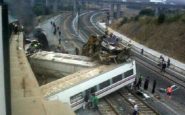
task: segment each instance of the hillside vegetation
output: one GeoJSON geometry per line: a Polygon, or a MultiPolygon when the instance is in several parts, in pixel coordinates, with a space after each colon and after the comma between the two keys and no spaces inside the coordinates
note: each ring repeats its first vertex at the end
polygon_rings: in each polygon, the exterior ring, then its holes
{"type": "Polygon", "coordinates": [[[111,26],[114,29],[122,33],[136,41],[151,48],[167,55],[176,59],[180,61],[185,62],[185,13],[175,13],[162,14],[156,17],[152,11],[147,11],[147,10],[143,12],[142,12],[137,16],[129,18],[125,17],[124,17],[118,21],[113,22],[111,26]]]}

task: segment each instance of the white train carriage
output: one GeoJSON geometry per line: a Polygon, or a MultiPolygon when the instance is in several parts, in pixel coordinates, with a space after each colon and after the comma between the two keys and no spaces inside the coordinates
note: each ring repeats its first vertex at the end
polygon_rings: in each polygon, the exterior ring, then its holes
{"type": "Polygon", "coordinates": [[[135,61],[131,61],[123,64],[115,65],[117,64],[111,65],[104,65],[94,68],[83,70],[74,74],[70,75],[59,80],[54,82],[52,82],[46,85],[41,87],[41,89],[45,96],[48,100],[60,100],[67,103],[71,105],[71,106],[74,111],[82,107],[84,101],[84,97],[85,95],[95,93],[95,95],[99,98],[101,98],[135,81],[136,69],[135,61]]]}
{"type": "Polygon", "coordinates": [[[85,56],[75,55],[59,53],[43,51],[41,51],[32,55],[29,60],[34,71],[38,74],[43,74],[47,76],[62,77],[76,72],[84,69],[87,68],[95,67],[98,64],[94,62],[93,63],[91,58],[85,56]]]}

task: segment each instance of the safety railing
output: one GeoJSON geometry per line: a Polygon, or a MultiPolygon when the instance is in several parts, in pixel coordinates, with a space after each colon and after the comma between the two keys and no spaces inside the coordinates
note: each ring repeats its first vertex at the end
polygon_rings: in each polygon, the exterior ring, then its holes
{"type": "MultiPolygon", "coordinates": [[[[131,44],[131,49],[135,51],[137,53],[142,55],[140,56],[144,56],[152,61],[156,63],[156,65],[160,63],[160,58],[159,57],[152,54],[146,51],[145,50],[145,49],[137,47],[137,46],[131,44]],[[143,54],[141,54],[141,50],[143,49],[143,54]]],[[[170,63],[169,69],[170,69],[178,73],[180,73],[180,74],[185,76],[185,70],[184,69],[179,67],[172,63],[170,63]]],[[[123,42],[127,44],[128,44],[130,43],[122,39],[122,43],[123,42]]],[[[167,62],[166,60],[165,62],[167,62]]]]}

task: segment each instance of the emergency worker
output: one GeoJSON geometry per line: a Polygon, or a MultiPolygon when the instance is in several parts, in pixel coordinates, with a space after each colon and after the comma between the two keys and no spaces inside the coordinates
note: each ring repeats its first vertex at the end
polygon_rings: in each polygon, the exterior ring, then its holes
{"type": "Polygon", "coordinates": [[[99,102],[97,96],[94,94],[92,94],[92,99],[91,97],[92,101],[92,105],[94,110],[98,110],[98,104],[99,102]]]}

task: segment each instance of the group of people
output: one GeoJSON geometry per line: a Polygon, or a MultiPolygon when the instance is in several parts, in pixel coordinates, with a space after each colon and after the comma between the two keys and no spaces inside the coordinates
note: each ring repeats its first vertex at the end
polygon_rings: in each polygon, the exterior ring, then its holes
{"type": "Polygon", "coordinates": [[[27,52],[28,54],[26,55],[30,55],[42,49],[42,44],[37,41],[38,40],[33,40],[30,45],[28,49],[27,48],[27,52]]]}
{"type": "Polygon", "coordinates": [[[18,23],[11,23],[10,26],[10,32],[12,33],[13,31],[14,34],[18,34],[18,32],[23,31],[24,27],[18,23]]]}
{"type": "MultiPolygon", "coordinates": [[[[161,68],[161,72],[165,72],[165,69],[169,67],[170,65],[170,59],[169,57],[167,61],[166,62],[163,56],[161,55],[160,54],[159,60],[159,64],[158,64],[161,68]]],[[[142,48],[140,53],[141,53],[142,56],[144,53],[144,49],[142,48]]]]}
{"type": "MultiPolygon", "coordinates": [[[[144,82],[143,89],[146,90],[148,90],[148,88],[150,81],[149,77],[147,77],[146,76],[145,81],[142,75],[140,75],[139,78],[137,78],[133,84],[135,90],[136,88],[136,90],[140,89],[143,83],[143,80],[144,82]]],[[[155,93],[155,89],[157,84],[157,81],[155,80],[153,80],[152,91],[150,92],[155,93]]]]}
{"type": "Polygon", "coordinates": [[[56,35],[58,31],[59,38],[58,41],[60,46],[61,42],[62,38],[61,40],[61,34],[60,27],[58,26],[56,26],[55,22],[52,21],[50,22],[54,29],[53,32],[54,35],[56,35]]]}
{"type": "Polygon", "coordinates": [[[166,62],[163,56],[161,55],[159,59],[160,59],[159,66],[161,66],[161,72],[165,72],[165,69],[169,67],[170,65],[170,61],[169,57],[167,61],[166,62]]]}
{"type": "Polygon", "coordinates": [[[87,93],[84,97],[83,109],[85,109],[88,108],[86,109],[92,108],[94,110],[98,110],[98,105],[99,101],[96,95],[94,93],[90,95],[88,94],[87,93]]]}
{"type": "MultiPolygon", "coordinates": [[[[142,75],[140,73],[140,75],[135,81],[133,84],[132,86],[131,84],[131,89],[135,88],[135,90],[136,90],[140,89],[143,83],[143,80],[144,82],[143,89],[146,90],[148,90],[148,88],[150,81],[148,76],[147,78],[146,76],[145,81],[142,75]]],[[[165,89],[166,93],[169,97],[170,99],[171,97],[171,96],[174,90],[173,91],[173,87],[175,87],[175,85],[173,86],[169,86],[165,89]]],[[[154,94],[155,92],[156,87],[157,83],[158,82],[154,79],[153,81],[151,93],[154,94]]],[[[138,110],[139,112],[138,106],[135,102],[134,104],[133,113],[133,115],[138,115],[138,110]]]]}

